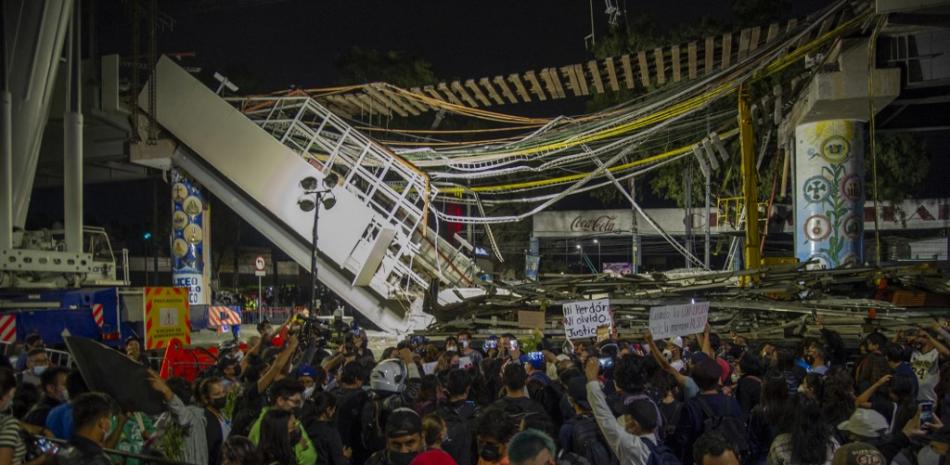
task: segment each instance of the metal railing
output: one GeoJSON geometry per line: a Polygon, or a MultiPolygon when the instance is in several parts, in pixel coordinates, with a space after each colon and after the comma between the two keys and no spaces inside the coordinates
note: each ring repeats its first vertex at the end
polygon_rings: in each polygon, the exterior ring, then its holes
{"type": "MultiPolygon", "coordinates": [[[[414,262],[427,251],[416,235],[425,231],[428,202],[438,193],[424,173],[388,149],[362,134],[315,100],[307,96],[288,96],[284,97],[254,97],[227,99],[249,118],[285,145],[304,157],[324,173],[334,172],[342,178],[342,186],[375,212],[372,224],[363,237],[369,244],[382,228],[393,228],[397,232],[386,254],[389,268],[386,280],[391,296],[411,284],[418,289],[428,289],[428,278],[414,268],[414,262]]],[[[468,276],[458,276],[446,273],[441,277],[452,276],[452,285],[468,280],[468,276]]],[[[427,261],[439,264],[442,259],[432,256],[427,261]]],[[[443,252],[453,256],[454,250],[443,252]]]]}

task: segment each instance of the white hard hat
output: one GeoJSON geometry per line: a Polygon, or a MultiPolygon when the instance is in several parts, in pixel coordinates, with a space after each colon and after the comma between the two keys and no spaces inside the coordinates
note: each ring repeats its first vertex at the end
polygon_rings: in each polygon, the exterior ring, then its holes
{"type": "Polygon", "coordinates": [[[670,338],[669,341],[670,344],[674,345],[679,348],[682,349],[684,345],[682,337],[678,336],[672,338],[670,338]]]}
{"type": "Polygon", "coordinates": [[[380,362],[373,368],[370,377],[370,387],[374,390],[384,391],[396,393],[400,393],[404,391],[408,373],[406,365],[403,361],[396,359],[388,359],[380,362]]]}

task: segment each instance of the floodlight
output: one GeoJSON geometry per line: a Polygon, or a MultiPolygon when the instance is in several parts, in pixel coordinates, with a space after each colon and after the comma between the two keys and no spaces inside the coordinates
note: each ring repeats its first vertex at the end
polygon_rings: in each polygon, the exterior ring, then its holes
{"type": "Polygon", "coordinates": [[[310,176],[301,180],[299,184],[301,188],[307,191],[311,191],[316,189],[318,185],[318,180],[314,177],[310,176]]]}
{"type": "Polygon", "coordinates": [[[314,210],[316,206],[315,201],[308,196],[300,197],[297,202],[300,209],[305,212],[309,212],[314,210]]]}
{"type": "Polygon", "coordinates": [[[325,188],[331,188],[335,187],[339,184],[340,178],[336,173],[331,172],[327,174],[323,181],[325,188]]]}

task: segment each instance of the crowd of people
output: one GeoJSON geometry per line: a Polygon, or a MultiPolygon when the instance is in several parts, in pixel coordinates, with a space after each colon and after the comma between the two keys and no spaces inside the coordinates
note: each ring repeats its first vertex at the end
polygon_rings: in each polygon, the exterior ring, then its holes
{"type": "MultiPolygon", "coordinates": [[[[573,340],[557,346],[548,337],[527,347],[512,334],[489,335],[476,341],[468,330],[435,342],[415,335],[375,355],[369,348],[367,334],[356,328],[334,349],[317,348],[294,319],[277,329],[264,321],[246,347],[231,343],[221,345],[216,364],[192,381],[151,372],[147,383],[164,405],[160,416],[126,410],[105,392],[90,392],[79,371],[51,365],[41,338],[30,336],[21,355],[1,362],[0,375],[0,465],[148,463],[156,456],[179,463],[226,465],[574,465],[888,465],[947,465],[950,431],[939,419],[950,417],[949,337],[946,324],[895,333],[873,332],[853,342],[826,328],[813,338],[755,343],[739,335],[721,336],[707,329],[701,334],[655,341],[649,333],[633,339],[573,340]]],[[[145,362],[140,342],[131,338],[124,348],[129,359],[145,362]]],[[[119,373],[113,383],[125,382],[119,373]]]]}

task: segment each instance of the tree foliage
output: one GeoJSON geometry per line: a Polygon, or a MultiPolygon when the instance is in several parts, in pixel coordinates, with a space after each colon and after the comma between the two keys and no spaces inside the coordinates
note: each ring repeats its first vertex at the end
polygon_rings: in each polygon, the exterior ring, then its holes
{"type": "MultiPolygon", "coordinates": [[[[928,175],[930,163],[926,147],[922,141],[912,133],[878,134],[876,140],[878,196],[880,201],[899,202],[918,193],[928,175]]],[[[866,156],[865,163],[866,191],[868,200],[873,200],[872,160],[866,156]]]]}
{"type": "Polygon", "coordinates": [[[436,82],[437,78],[432,68],[431,63],[421,57],[402,51],[382,51],[354,47],[349,50],[338,60],[337,65],[341,81],[348,84],[384,81],[402,87],[412,87],[436,82]]]}

